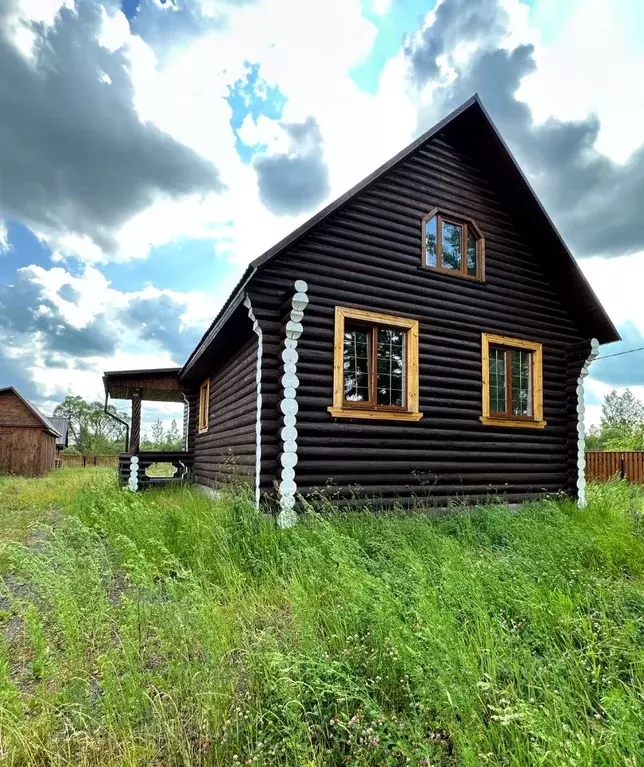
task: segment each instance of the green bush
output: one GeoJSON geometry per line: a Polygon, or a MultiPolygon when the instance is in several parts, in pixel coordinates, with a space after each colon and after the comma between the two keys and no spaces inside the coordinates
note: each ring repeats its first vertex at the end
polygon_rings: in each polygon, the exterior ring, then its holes
{"type": "Polygon", "coordinates": [[[615,482],[591,487],[589,507],[581,512],[569,501],[555,500],[526,505],[517,512],[497,505],[438,519],[428,515],[375,515],[363,510],[306,517],[293,530],[283,531],[253,509],[252,499],[239,492],[213,503],[186,487],[132,494],[113,486],[83,487],[64,503],[64,518],[33,547],[5,543],[0,561],[5,573],[4,646],[0,655],[0,723],[3,756],[8,764],[87,765],[450,765],[638,765],[644,763],[644,552],[643,495],[638,488],[615,482]]]}

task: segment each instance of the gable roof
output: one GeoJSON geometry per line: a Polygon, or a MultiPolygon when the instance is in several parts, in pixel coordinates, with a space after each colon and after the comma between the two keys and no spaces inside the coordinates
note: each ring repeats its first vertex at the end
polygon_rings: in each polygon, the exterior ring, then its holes
{"type": "Polygon", "coordinates": [[[56,438],[56,445],[62,447],[66,447],[68,443],[68,431],[69,421],[65,418],[52,416],[46,418],[59,433],[61,435],[56,438]]]}
{"type": "Polygon", "coordinates": [[[42,424],[45,430],[58,439],[62,436],[47,417],[34,405],[22,396],[13,386],[0,388],[0,394],[6,392],[10,392],[14,394],[32,413],[42,424]]]}
{"type": "Polygon", "coordinates": [[[460,117],[470,114],[487,133],[497,160],[505,165],[507,172],[513,175],[519,196],[531,219],[542,226],[553,243],[560,257],[558,265],[565,279],[570,280],[576,291],[578,315],[583,316],[590,333],[602,343],[609,343],[620,340],[619,333],[605,311],[580,268],[483,105],[477,93],[356,185],[305,222],[255,260],[248,266],[217,316],[191,354],[181,370],[180,379],[184,377],[214,340],[243,300],[245,288],[257,272],[285,249],[305,235],[313,228],[397,165],[406,159],[422,145],[460,117]]]}

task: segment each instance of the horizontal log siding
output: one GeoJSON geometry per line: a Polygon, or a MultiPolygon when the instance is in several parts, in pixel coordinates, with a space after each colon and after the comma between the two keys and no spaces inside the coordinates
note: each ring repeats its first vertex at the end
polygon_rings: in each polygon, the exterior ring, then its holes
{"type": "Polygon", "coordinates": [[[260,480],[260,492],[266,505],[268,501],[267,494],[272,495],[278,472],[279,431],[280,425],[279,399],[281,389],[279,381],[282,324],[281,319],[281,311],[282,297],[277,293],[257,293],[249,291],[254,315],[261,327],[263,348],[261,380],[262,400],[261,438],[262,442],[260,480]]]}
{"type": "MultiPolygon", "coordinates": [[[[199,434],[196,428],[197,414],[191,415],[191,432],[194,436],[194,465],[193,474],[195,482],[213,487],[218,487],[239,479],[254,484],[256,453],[256,416],[257,394],[256,381],[257,337],[254,333],[223,366],[210,377],[209,431],[199,434]]],[[[198,400],[194,409],[198,410],[198,400]]]]}
{"type": "MultiPolygon", "coordinates": [[[[279,306],[297,278],[308,281],[310,303],[305,314],[303,335],[298,343],[298,489],[306,495],[326,486],[342,499],[357,491],[386,503],[417,494],[428,495],[441,504],[456,496],[477,497],[502,494],[510,501],[521,501],[544,491],[575,490],[576,421],[569,415],[577,400],[572,389],[583,363],[582,355],[568,356],[569,347],[583,340],[529,244],[529,234],[520,233],[504,202],[472,158],[451,144],[443,134],[388,173],[264,267],[252,280],[253,306],[261,306],[267,367],[264,383],[271,393],[278,391],[279,306]],[[420,408],[425,417],[418,423],[333,419],[326,409],[332,403],[334,307],[340,305],[417,318],[420,323],[420,408]],[[544,416],[548,423],[544,431],[482,426],[481,422],[481,335],[483,331],[543,342],[544,416]],[[420,269],[422,217],[435,205],[476,220],[486,237],[485,284],[420,269]]],[[[276,404],[271,396],[264,403],[266,417],[274,418],[276,404]]]]}

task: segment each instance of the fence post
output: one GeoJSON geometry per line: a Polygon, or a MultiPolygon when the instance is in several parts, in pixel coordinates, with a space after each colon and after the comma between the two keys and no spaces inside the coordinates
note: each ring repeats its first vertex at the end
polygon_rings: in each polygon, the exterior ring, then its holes
{"type": "Polygon", "coordinates": [[[620,469],[620,479],[625,479],[625,459],[622,455],[620,463],[621,464],[620,469]]]}
{"type": "Polygon", "coordinates": [[[97,466],[97,457],[98,456],[94,455],[93,460],[93,465],[96,466],[97,466]]]}
{"type": "Polygon", "coordinates": [[[86,466],[86,457],[84,453],[83,455],[83,468],[87,467],[86,466]]]}

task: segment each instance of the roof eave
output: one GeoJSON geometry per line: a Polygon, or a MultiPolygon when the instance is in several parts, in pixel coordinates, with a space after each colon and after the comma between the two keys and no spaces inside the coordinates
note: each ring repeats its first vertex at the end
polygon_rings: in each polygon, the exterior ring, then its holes
{"type": "Polygon", "coordinates": [[[605,340],[599,343],[611,343],[622,340],[620,334],[604,308],[580,267],[578,263],[529,181],[482,102],[477,92],[472,99],[479,107],[498,140],[507,154],[521,179],[568,257],[578,279],[594,306],[585,313],[599,315],[598,319],[606,328],[605,340]]]}
{"type": "Polygon", "coordinates": [[[247,267],[238,284],[187,360],[179,374],[180,381],[184,378],[221,331],[234,311],[242,301],[245,289],[257,271],[281,251],[293,244],[318,224],[404,159],[470,108],[477,106],[505,151],[531,196],[535,201],[572,264],[577,277],[590,302],[595,305],[587,312],[596,315],[596,320],[604,330],[601,343],[609,343],[620,340],[620,336],[565,242],[529,182],[481,101],[480,96],[476,93],[462,104],[378,168],[262,254],[247,267]]]}

